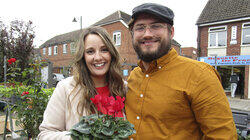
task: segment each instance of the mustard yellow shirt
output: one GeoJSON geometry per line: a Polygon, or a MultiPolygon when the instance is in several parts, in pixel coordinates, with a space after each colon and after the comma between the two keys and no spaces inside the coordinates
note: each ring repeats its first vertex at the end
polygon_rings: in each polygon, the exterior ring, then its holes
{"type": "Polygon", "coordinates": [[[138,140],[198,140],[203,139],[210,140],[214,139],[219,140],[236,140],[237,138],[236,128],[233,119],[229,103],[220,82],[220,77],[214,68],[208,64],[187,58],[178,55],[174,49],[171,49],[169,53],[155,61],[151,62],[149,69],[146,72],[140,61],[139,66],[132,71],[128,80],[128,91],[125,106],[127,117],[130,122],[135,125],[136,133],[131,138],[138,140]]]}

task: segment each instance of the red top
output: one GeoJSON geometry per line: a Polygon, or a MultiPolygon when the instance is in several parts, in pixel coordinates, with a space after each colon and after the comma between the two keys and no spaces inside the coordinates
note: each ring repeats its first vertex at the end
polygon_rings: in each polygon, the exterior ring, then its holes
{"type": "Polygon", "coordinates": [[[107,84],[106,86],[102,87],[97,87],[96,89],[99,94],[99,95],[103,95],[110,96],[109,88],[107,84]]]}

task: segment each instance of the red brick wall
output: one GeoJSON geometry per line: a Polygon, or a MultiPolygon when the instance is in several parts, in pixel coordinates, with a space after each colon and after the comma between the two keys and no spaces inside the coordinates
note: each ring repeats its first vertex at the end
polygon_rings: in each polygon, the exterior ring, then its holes
{"type": "Polygon", "coordinates": [[[227,35],[227,54],[228,56],[235,55],[240,55],[240,52],[241,48],[240,50],[241,38],[242,22],[233,22],[235,23],[227,24],[227,32],[228,30],[227,35]],[[237,26],[237,44],[232,44],[232,45],[230,44],[231,38],[232,25],[233,26],[237,26]]]}
{"type": "Polygon", "coordinates": [[[182,54],[180,54],[186,57],[190,57],[188,58],[195,59],[196,61],[197,57],[197,49],[192,47],[183,47],[185,48],[181,48],[181,49],[182,54]],[[195,50],[196,53],[194,53],[195,50]]]}
{"type": "Polygon", "coordinates": [[[122,60],[122,62],[125,62],[131,64],[137,64],[138,58],[137,60],[137,56],[132,46],[132,40],[131,35],[127,27],[120,22],[115,22],[117,23],[114,23],[102,26],[103,27],[108,31],[111,37],[113,37],[113,33],[116,31],[121,31],[121,44],[120,46],[116,46],[121,56],[122,60]]]}
{"type": "Polygon", "coordinates": [[[63,54],[63,45],[61,44],[56,46],[58,46],[58,51],[57,55],[54,55],[54,46],[52,46],[52,54],[50,55],[48,55],[48,47],[46,47],[46,53],[47,54],[43,55],[43,48],[40,49],[40,53],[41,53],[43,59],[48,59],[53,63],[53,67],[63,67],[63,66],[67,67],[71,64],[73,59],[73,55],[71,53],[70,48],[70,44],[68,44],[67,51],[67,53],[65,54],[63,54]]]}
{"type": "MultiPolygon", "coordinates": [[[[121,45],[116,47],[121,56],[121,63],[125,63],[130,65],[124,65],[122,69],[126,69],[130,72],[132,70],[132,66],[131,65],[137,65],[138,58],[137,57],[136,53],[133,48],[132,43],[132,38],[128,28],[123,24],[121,22],[117,22],[110,24],[102,26],[102,27],[106,29],[112,38],[113,38],[113,34],[114,32],[119,31],[121,32],[121,45]]],[[[127,76],[123,77],[126,79],[129,77],[127,76]]]]}
{"type": "Polygon", "coordinates": [[[227,30],[227,56],[234,55],[240,55],[241,36],[242,24],[250,21],[250,20],[248,21],[243,21],[235,22],[224,24],[213,25],[208,27],[209,26],[202,27],[198,27],[198,29],[200,32],[200,47],[201,51],[200,56],[203,57],[207,56],[208,38],[208,30],[210,27],[225,26],[226,24],[227,30]],[[230,44],[231,38],[231,27],[233,26],[237,26],[237,44],[232,45],[230,44]]]}
{"type": "Polygon", "coordinates": [[[199,27],[198,29],[200,33],[200,57],[203,57],[207,56],[207,52],[208,42],[208,27],[199,27]]]}

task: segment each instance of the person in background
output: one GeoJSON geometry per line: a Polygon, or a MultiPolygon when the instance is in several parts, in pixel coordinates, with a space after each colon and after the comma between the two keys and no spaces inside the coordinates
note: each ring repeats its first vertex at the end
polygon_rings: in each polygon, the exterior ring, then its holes
{"type": "Polygon", "coordinates": [[[234,73],[230,76],[231,90],[231,97],[234,98],[235,97],[235,93],[237,88],[237,84],[239,81],[240,80],[238,75],[235,73],[234,73]]]}
{"type": "Polygon", "coordinates": [[[40,132],[38,139],[45,140],[61,140],[70,139],[69,132],[73,125],[79,122],[81,116],[89,115],[98,111],[93,104],[90,99],[91,98],[98,94],[103,95],[114,96],[118,95],[124,98],[125,94],[125,89],[121,73],[120,57],[118,52],[114,46],[112,41],[107,32],[103,28],[99,27],[90,27],[83,30],[83,33],[78,42],[77,48],[77,52],[75,56],[74,69],[74,73],[73,77],[66,78],[59,82],[52,95],[45,111],[43,121],[39,128],[40,132]]]}
{"type": "Polygon", "coordinates": [[[132,35],[133,46],[140,60],[137,67],[131,72],[128,81],[128,91],[126,95],[125,109],[128,121],[135,125],[136,134],[132,135],[130,139],[143,140],[148,140],[152,139],[159,140],[182,140],[189,139],[196,140],[205,139],[236,140],[237,136],[236,129],[229,104],[220,81],[220,77],[216,70],[208,64],[177,55],[176,49],[170,47],[174,34],[174,25],[173,27],[174,13],[170,8],[159,4],[149,3],[145,3],[134,8],[132,12],[132,18],[129,24],[129,28],[132,35]]]}

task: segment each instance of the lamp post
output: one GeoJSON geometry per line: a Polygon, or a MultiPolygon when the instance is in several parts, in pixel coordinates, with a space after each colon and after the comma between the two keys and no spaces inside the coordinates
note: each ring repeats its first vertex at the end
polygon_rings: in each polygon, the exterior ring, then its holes
{"type": "MultiPolygon", "coordinates": [[[[82,17],[81,15],[79,21],[80,19],[80,28],[82,31],[82,17]]],[[[72,22],[78,22],[75,16],[72,22]]]]}
{"type": "Polygon", "coordinates": [[[215,68],[217,71],[217,54],[212,54],[210,55],[215,57],[215,68]]]}
{"type": "Polygon", "coordinates": [[[7,70],[6,59],[6,55],[4,55],[4,86],[6,89],[7,77],[7,70]]]}

